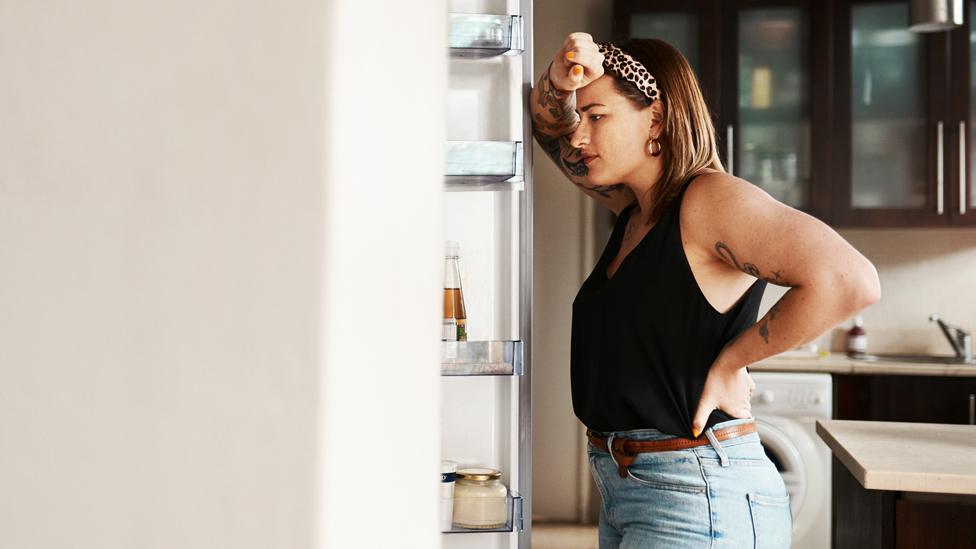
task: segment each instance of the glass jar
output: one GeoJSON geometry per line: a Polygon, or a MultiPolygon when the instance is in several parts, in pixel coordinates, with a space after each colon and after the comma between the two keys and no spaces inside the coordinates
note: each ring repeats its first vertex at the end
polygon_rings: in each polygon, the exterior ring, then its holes
{"type": "Polygon", "coordinates": [[[508,519],[507,489],[501,482],[501,472],[487,468],[468,468],[457,471],[454,492],[453,524],[459,527],[477,529],[491,529],[504,527],[508,519]]]}

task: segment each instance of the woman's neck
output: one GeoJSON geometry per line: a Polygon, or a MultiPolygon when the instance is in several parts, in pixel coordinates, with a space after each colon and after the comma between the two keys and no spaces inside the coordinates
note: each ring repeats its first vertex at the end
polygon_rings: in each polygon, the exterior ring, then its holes
{"type": "MultiPolygon", "coordinates": [[[[658,161],[656,169],[639,172],[636,177],[629,178],[624,183],[634,194],[638,204],[631,214],[631,218],[635,218],[640,225],[647,225],[651,224],[651,215],[653,202],[657,198],[656,193],[660,178],[663,174],[658,161]]],[[[710,168],[706,168],[700,172],[700,174],[717,172],[717,170],[710,168]]]]}
{"type": "Polygon", "coordinates": [[[651,223],[650,214],[652,204],[655,198],[655,190],[663,172],[661,162],[655,159],[655,161],[645,163],[623,182],[633,193],[638,203],[631,215],[639,221],[639,225],[646,225],[651,223]]]}

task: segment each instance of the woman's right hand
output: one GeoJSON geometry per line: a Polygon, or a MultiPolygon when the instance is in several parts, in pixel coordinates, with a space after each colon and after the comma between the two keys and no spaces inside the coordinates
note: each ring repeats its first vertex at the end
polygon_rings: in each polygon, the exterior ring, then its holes
{"type": "Polygon", "coordinates": [[[604,74],[603,64],[604,58],[590,34],[579,32],[568,34],[561,49],[557,52],[549,69],[549,78],[552,85],[561,91],[569,92],[584,87],[604,74]]]}

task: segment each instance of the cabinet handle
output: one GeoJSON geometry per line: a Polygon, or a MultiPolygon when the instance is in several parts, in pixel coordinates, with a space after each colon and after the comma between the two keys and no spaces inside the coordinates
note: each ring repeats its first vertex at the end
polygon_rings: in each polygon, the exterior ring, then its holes
{"type": "Polygon", "coordinates": [[[937,123],[937,215],[944,215],[944,145],[943,136],[944,126],[942,120],[937,123]]]}
{"type": "Polygon", "coordinates": [[[967,171],[966,125],[965,121],[960,121],[959,124],[959,214],[965,214],[967,207],[967,201],[966,197],[967,187],[966,179],[967,175],[967,171]]]}
{"type": "Polygon", "coordinates": [[[728,172],[730,175],[734,175],[734,129],[731,124],[726,127],[727,135],[727,160],[728,172]]]}
{"type": "Polygon", "coordinates": [[[969,394],[969,425],[976,425],[976,394],[969,394]]]}

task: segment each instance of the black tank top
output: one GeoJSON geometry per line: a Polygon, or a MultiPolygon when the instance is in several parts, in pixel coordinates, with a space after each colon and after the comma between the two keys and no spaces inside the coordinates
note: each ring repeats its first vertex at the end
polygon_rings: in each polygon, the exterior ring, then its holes
{"type": "MultiPolygon", "coordinates": [[[[682,437],[692,437],[692,422],[709,369],[724,346],[737,335],[755,323],[766,282],[758,279],[726,314],[721,314],[707,301],[695,280],[683,249],[680,233],[680,208],[686,185],[636,247],[626,256],[610,280],[605,269],[619,252],[624,229],[636,202],[621,212],[600,260],[580,289],[573,304],[571,346],[571,382],[575,415],[589,428],[603,432],[651,428],[682,437]]],[[[722,411],[713,410],[704,428],[733,418],[722,411]]]]}

